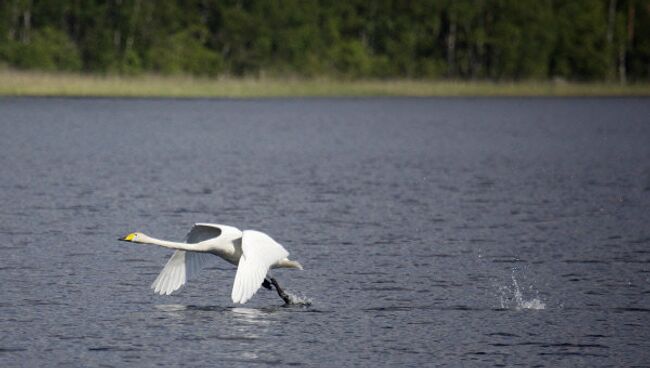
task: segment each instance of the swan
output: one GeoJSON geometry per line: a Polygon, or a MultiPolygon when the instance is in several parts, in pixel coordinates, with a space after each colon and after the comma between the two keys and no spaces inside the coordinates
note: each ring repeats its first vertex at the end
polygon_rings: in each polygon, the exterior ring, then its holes
{"type": "Polygon", "coordinates": [[[253,230],[240,230],[231,226],[207,223],[195,223],[187,235],[184,242],[175,242],[157,239],[140,232],[133,232],[117,240],[141,244],[152,244],[176,250],[151,286],[153,290],[161,295],[169,295],[180,288],[190,279],[195,276],[206,263],[214,255],[218,256],[237,267],[231,298],[234,303],[246,303],[257,291],[262,286],[270,290],[275,286],[277,293],[286,303],[290,305],[290,298],[282,289],[274,278],[266,276],[270,268],[280,268],[303,269],[301,264],[288,258],[289,252],[267,234],[253,230]]]}

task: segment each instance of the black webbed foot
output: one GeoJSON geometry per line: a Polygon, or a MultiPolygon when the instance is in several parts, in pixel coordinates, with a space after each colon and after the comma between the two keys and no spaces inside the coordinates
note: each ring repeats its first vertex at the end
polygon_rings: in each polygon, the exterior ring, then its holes
{"type": "Polygon", "coordinates": [[[263,287],[269,290],[272,290],[272,288],[271,284],[269,280],[265,278],[262,284],[263,287]]]}

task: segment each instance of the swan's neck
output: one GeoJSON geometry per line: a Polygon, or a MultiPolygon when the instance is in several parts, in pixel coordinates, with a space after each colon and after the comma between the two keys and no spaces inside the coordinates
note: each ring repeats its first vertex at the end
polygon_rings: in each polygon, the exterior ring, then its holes
{"type": "Polygon", "coordinates": [[[197,247],[195,244],[191,244],[180,242],[175,242],[159,239],[144,235],[144,236],[141,240],[142,243],[147,244],[153,244],[161,246],[167,248],[178,250],[193,251],[197,251],[197,247]]]}

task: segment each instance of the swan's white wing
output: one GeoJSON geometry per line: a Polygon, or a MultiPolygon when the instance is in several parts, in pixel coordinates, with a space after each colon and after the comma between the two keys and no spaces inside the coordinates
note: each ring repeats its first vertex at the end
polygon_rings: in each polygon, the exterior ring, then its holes
{"type": "Polygon", "coordinates": [[[153,290],[161,295],[168,295],[177,290],[185,284],[187,280],[193,277],[199,272],[209,259],[214,258],[213,254],[200,252],[190,252],[177,250],[171,257],[161,272],[151,286],[153,290]]]}
{"type": "Polygon", "coordinates": [[[266,234],[252,230],[247,230],[243,232],[242,243],[242,255],[240,259],[231,295],[233,302],[242,304],[249,300],[256,292],[260,287],[271,265],[282,259],[286,258],[289,254],[284,247],[283,247],[266,234]]]}
{"type": "Polygon", "coordinates": [[[220,224],[202,223],[196,223],[187,235],[184,242],[193,244],[219,237],[230,239],[237,239],[242,237],[242,231],[234,227],[220,224]]]}
{"type": "Polygon", "coordinates": [[[201,242],[209,239],[218,237],[222,232],[221,228],[218,226],[210,224],[204,224],[198,223],[193,225],[192,229],[188,233],[185,238],[185,242],[192,244],[201,242]]]}

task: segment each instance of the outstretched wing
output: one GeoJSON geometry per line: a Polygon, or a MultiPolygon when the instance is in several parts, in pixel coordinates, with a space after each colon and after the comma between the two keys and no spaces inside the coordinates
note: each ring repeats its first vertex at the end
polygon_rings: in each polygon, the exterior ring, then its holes
{"type": "Polygon", "coordinates": [[[260,287],[270,267],[278,261],[285,258],[289,255],[288,251],[266,234],[252,230],[247,230],[243,232],[242,243],[242,254],[240,258],[231,296],[234,303],[244,303],[252,297],[260,287]]]}
{"type": "Polygon", "coordinates": [[[197,243],[213,238],[215,238],[221,235],[223,231],[219,225],[196,223],[192,228],[188,234],[186,235],[185,242],[192,244],[197,243]]]}
{"type": "Polygon", "coordinates": [[[151,286],[153,290],[161,295],[168,295],[177,290],[198,273],[208,261],[209,259],[214,258],[213,254],[200,252],[192,252],[177,250],[171,257],[161,272],[151,286]]]}
{"type": "Polygon", "coordinates": [[[202,223],[196,223],[189,232],[186,237],[185,242],[192,244],[201,242],[218,237],[232,240],[242,238],[242,231],[234,227],[220,224],[202,223]]]}
{"type": "MultiPolygon", "coordinates": [[[[210,253],[199,252],[183,251],[178,250],[172,256],[151,286],[154,291],[162,295],[168,295],[177,290],[198,273],[209,260],[214,258],[210,253]]],[[[222,236],[233,238],[241,237],[241,232],[239,229],[229,226],[217,224],[203,223],[196,223],[192,228],[185,238],[185,243],[194,244],[222,236]]]]}

